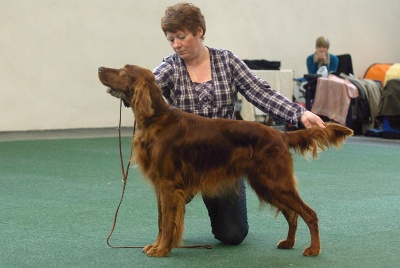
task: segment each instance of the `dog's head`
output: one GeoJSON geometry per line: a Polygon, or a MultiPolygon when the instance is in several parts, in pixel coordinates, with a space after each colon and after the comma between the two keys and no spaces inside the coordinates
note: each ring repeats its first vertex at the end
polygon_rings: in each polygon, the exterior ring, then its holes
{"type": "Polygon", "coordinates": [[[104,85],[121,93],[125,94],[129,101],[129,95],[133,95],[135,87],[147,82],[154,82],[154,76],[150,70],[134,65],[125,65],[124,67],[119,69],[115,69],[104,67],[98,67],[98,75],[100,80],[104,85]]]}
{"type": "Polygon", "coordinates": [[[146,118],[151,116],[153,112],[149,89],[155,85],[155,79],[153,74],[150,70],[134,65],[125,65],[123,68],[115,69],[104,67],[99,67],[98,70],[99,81],[106,86],[123,94],[123,99],[127,101],[134,110],[136,117],[146,118]]]}

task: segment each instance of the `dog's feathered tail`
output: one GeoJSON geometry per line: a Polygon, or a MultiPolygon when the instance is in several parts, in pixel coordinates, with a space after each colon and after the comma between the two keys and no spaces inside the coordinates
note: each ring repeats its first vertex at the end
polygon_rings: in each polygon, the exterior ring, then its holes
{"type": "Polygon", "coordinates": [[[349,136],[353,136],[353,131],[346,127],[339,124],[333,123],[328,123],[325,128],[317,127],[296,131],[291,132],[287,132],[284,134],[287,145],[291,148],[296,152],[304,155],[309,152],[313,158],[318,158],[318,151],[323,151],[327,149],[332,145],[336,147],[341,145],[345,140],[349,136]]]}

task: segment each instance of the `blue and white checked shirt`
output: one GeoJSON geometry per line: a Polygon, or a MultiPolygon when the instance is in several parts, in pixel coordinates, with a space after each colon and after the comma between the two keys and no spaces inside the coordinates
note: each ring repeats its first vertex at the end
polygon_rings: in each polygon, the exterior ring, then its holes
{"type": "Polygon", "coordinates": [[[162,63],[153,70],[156,80],[169,104],[188,112],[211,118],[227,118],[234,119],[234,107],[237,100],[237,93],[239,92],[251,103],[262,111],[271,115],[275,118],[297,125],[301,115],[306,111],[303,107],[292,102],[271,88],[267,82],[252,74],[247,65],[229,50],[208,48],[210,54],[212,81],[204,83],[195,83],[191,81],[188,71],[182,59],[176,54],[164,58],[162,63]]]}

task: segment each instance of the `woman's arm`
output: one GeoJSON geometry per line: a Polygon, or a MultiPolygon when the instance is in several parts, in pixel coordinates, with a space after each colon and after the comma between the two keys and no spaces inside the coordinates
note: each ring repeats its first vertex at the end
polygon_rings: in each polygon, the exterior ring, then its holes
{"type": "Polygon", "coordinates": [[[278,92],[272,89],[267,82],[254,75],[244,62],[237,57],[232,52],[230,55],[230,67],[232,74],[232,78],[238,91],[252,104],[265,113],[270,114],[275,118],[284,121],[297,125],[299,122],[306,109],[299,105],[292,102],[278,92]]]}

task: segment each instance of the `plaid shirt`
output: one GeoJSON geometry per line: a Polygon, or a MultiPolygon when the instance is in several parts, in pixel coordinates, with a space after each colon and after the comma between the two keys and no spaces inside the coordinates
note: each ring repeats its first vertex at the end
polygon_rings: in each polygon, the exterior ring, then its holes
{"type": "Polygon", "coordinates": [[[177,54],[164,58],[162,63],[153,70],[156,80],[169,104],[188,112],[211,118],[229,118],[234,119],[234,109],[238,91],[251,103],[262,111],[271,115],[275,118],[284,121],[297,125],[301,116],[306,110],[302,107],[292,102],[271,88],[267,82],[252,74],[250,70],[244,62],[231,52],[227,50],[208,48],[210,54],[212,81],[204,83],[195,83],[191,81],[188,71],[184,63],[177,54]]]}

